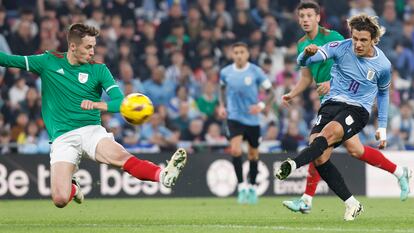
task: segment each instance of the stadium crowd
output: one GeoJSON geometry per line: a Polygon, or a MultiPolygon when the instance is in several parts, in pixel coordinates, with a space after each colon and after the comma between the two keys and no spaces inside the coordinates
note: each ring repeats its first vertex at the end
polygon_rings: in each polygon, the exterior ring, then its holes
{"type": "MultiPolygon", "coordinates": [[[[295,84],[299,76],[296,61],[297,52],[296,43],[304,34],[297,23],[295,9],[299,0],[63,0],[0,0],[0,51],[20,55],[40,54],[46,50],[66,51],[65,31],[71,23],[84,22],[100,29],[95,52],[95,62],[106,63],[125,95],[135,92],[141,92],[149,96],[156,107],[156,112],[147,124],[140,126],[129,126],[119,114],[102,113],[102,125],[113,133],[116,140],[133,152],[143,151],[152,152],[174,148],[178,145],[194,150],[214,146],[225,149],[227,142],[224,128],[216,113],[219,75],[220,69],[231,62],[231,44],[238,40],[248,44],[250,49],[250,61],[261,66],[273,84],[275,99],[274,105],[264,110],[260,117],[263,143],[260,148],[261,152],[294,151],[306,144],[310,129],[320,105],[319,97],[314,88],[308,89],[301,98],[296,98],[289,108],[281,107],[281,96],[289,91],[295,84]]],[[[414,75],[414,0],[409,0],[321,0],[322,12],[321,25],[339,32],[345,37],[349,36],[345,20],[349,16],[362,12],[380,17],[380,24],[388,30],[378,45],[383,50],[393,64],[388,133],[388,149],[414,149],[414,84],[412,80],[414,75]]],[[[48,138],[41,116],[41,80],[33,74],[16,69],[0,68],[0,109],[0,154],[15,152],[32,154],[49,152],[48,138]]],[[[375,146],[376,113],[374,110],[369,124],[359,135],[364,144],[375,146]]]]}

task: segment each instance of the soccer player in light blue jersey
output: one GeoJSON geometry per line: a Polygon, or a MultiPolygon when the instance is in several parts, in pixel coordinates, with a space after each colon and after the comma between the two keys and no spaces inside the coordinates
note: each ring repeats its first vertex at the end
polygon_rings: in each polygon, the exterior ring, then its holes
{"type": "Polygon", "coordinates": [[[259,154],[258,150],[260,134],[259,118],[258,114],[267,106],[270,106],[274,96],[271,90],[272,85],[260,67],[248,62],[249,57],[248,46],[244,43],[239,42],[232,45],[233,55],[233,63],[223,68],[220,73],[220,82],[221,88],[219,102],[220,102],[218,112],[221,118],[227,119],[230,140],[231,154],[233,157],[233,163],[238,181],[238,202],[242,204],[246,203],[253,204],[257,203],[256,182],[256,177],[258,173],[258,164],[259,154]],[[245,184],[243,180],[242,163],[242,145],[243,139],[247,140],[249,145],[248,149],[249,171],[249,185],[245,184]],[[258,97],[260,88],[266,89],[267,96],[265,103],[260,101],[258,97]]]}
{"type": "Polygon", "coordinates": [[[351,31],[352,39],[329,43],[319,48],[315,45],[309,45],[298,57],[298,62],[301,66],[305,66],[332,58],[334,62],[331,72],[331,90],[323,99],[316,123],[311,133],[319,133],[313,142],[294,159],[284,161],[279,168],[275,169],[275,176],[282,180],[288,177],[295,169],[313,161],[321,177],[326,181],[328,185],[345,203],[346,208],[344,219],[348,221],[353,220],[363,211],[362,205],[351,194],[338,170],[329,160],[333,148],[354,136],[363,129],[367,123],[375,98],[377,98],[379,128],[375,136],[381,141],[379,146],[382,150],[386,145],[386,137],[387,115],[389,96],[389,89],[391,77],[391,64],[381,50],[375,46],[378,42],[383,32],[375,18],[364,15],[358,15],[349,19],[348,24],[351,31]]]}

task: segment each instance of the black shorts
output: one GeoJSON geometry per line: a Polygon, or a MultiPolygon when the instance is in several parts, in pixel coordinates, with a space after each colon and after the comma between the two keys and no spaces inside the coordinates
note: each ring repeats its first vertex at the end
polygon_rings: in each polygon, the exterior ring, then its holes
{"type": "Polygon", "coordinates": [[[228,120],[228,126],[230,134],[230,139],[235,137],[238,136],[242,135],[244,140],[246,140],[252,148],[258,148],[259,144],[260,136],[260,126],[251,126],[243,124],[241,122],[233,120],[228,120]]]}
{"type": "Polygon", "coordinates": [[[367,123],[369,119],[369,115],[368,111],[364,108],[359,106],[352,105],[341,102],[332,101],[328,101],[323,104],[319,110],[316,122],[311,131],[311,135],[315,133],[320,133],[322,130],[329,122],[334,121],[340,123],[344,131],[344,135],[341,141],[333,145],[336,147],[340,145],[345,141],[357,134],[364,128],[367,123]]]}

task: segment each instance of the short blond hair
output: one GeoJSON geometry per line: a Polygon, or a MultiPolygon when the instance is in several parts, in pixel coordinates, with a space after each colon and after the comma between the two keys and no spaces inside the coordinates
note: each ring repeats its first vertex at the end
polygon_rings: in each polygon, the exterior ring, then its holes
{"type": "Polygon", "coordinates": [[[378,43],[385,32],[385,28],[380,26],[378,22],[378,17],[376,16],[369,16],[365,14],[360,14],[351,17],[347,20],[348,26],[351,32],[351,34],[353,29],[360,31],[366,31],[370,32],[371,36],[371,39],[374,40],[375,44],[379,44],[378,43]]]}

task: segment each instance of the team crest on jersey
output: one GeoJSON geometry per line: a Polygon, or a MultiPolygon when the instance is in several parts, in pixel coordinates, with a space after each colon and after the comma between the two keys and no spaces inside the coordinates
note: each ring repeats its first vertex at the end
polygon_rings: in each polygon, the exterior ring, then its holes
{"type": "Polygon", "coordinates": [[[88,74],[86,73],[79,73],[78,76],[78,81],[81,83],[86,83],[88,79],[88,74]]]}
{"type": "Polygon", "coordinates": [[[339,45],[339,42],[333,42],[329,44],[329,47],[335,47],[339,45]]]}
{"type": "Polygon", "coordinates": [[[252,84],[252,77],[248,76],[247,75],[244,79],[245,86],[246,85],[248,86],[252,84]]]}
{"type": "Polygon", "coordinates": [[[367,79],[370,81],[374,78],[375,74],[375,71],[371,69],[368,69],[367,75],[367,79]]]}

